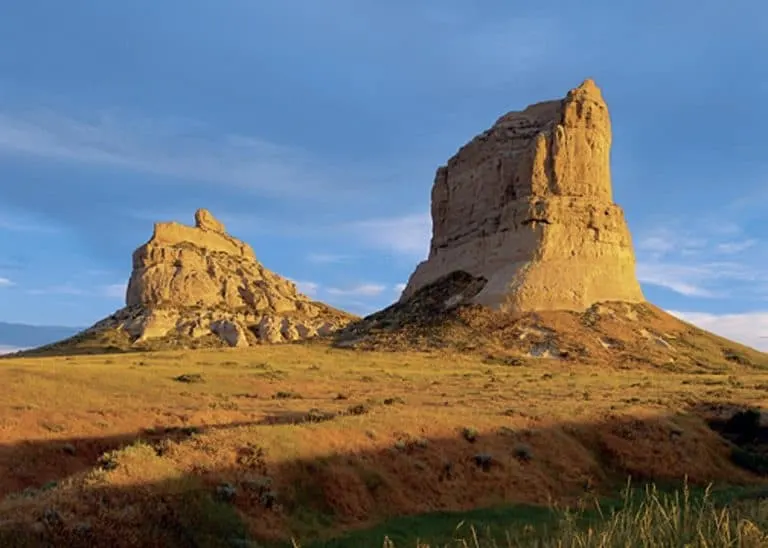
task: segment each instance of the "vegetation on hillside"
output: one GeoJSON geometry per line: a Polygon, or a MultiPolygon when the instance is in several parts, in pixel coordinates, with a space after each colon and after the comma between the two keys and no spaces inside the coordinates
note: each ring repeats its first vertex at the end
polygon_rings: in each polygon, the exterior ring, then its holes
{"type": "Polygon", "coordinates": [[[397,546],[415,546],[416,536],[398,536],[398,530],[414,534],[435,547],[451,542],[457,523],[466,521],[456,534],[472,542],[469,525],[475,524],[479,543],[484,541],[487,525],[522,534],[525,523],[546,523],[555,535],[551,507],[576,509],[581,501],[612,497],[630,475],[634,482],[655,482],[666,489],[687,478],[693,489],[709,484],[751,486],[762,482],[765,469],[765,432],[749,411],[768,405],[768,375],[762,368],[729,360],[715,366],[677,371],[647,363],[576,362],[565,359],[522,357],[510,361],[446,350],[390,353],[335,348],[319,343],[234,349],[16,358],[1,361],[0,384],[0,533],[73,546],[93,539],[114,546],[228,546],[248,538],[265,546],[294,538],[303,547],[317,539],[333,547],[334,539],[368,531],[381,536],[364,538],[379,547],[387,534],[397,546]],[[734,430],[733,414],[742,411],[743,424],[734,430]]]}

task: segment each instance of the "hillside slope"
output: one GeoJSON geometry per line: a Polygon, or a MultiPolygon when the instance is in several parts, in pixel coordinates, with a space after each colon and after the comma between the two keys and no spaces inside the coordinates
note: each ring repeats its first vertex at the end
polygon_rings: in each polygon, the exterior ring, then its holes
{"type": "Polygon", "coordinates": [[[550,311],[515,313],[497,311],[469,303],[484,284],[484,280],[459,271],[450,274],[422,288],[406,302],[400,302],[350,325],[336,334],[335,343],[337,347],[390,351],[442,349],[484,354],[487,360],[511,363],[526,357],[550,357],[573,363],[623,365],[648,364],[672,371],[685,371],[693,369],[717,369],[736,364],[768,368],[768,355],[689,324],[648,303],[605,302],[594,305],[584,312],[550,311]]]}
{"type": "MultiPolygon", "coordinates": [[[[226,339],[212,331],[201,335],[173,330],[161,336],[149,338],[142,337],[126,328],[132,315],[144,317],[159,313],[157,309],[150,311],[142,307],[123,308],[111,316],[80,332],[61,340],[19,352],[16,356],[45,356],[155,351],[166,350],[227,348],[232,346],[226,339]]],[[[321,312],[323,321],[332,325],[343,324],[359,318],[320,302],[309,301],[311,305],[321,312]]],[[[267,343],[260,336],[259,325],[240,320],[241,327],[238,331],[238,335],[243,337],[248,346],[267,343]]],[[[175,308],[173,314],[181,318],[188,314],[190,321],[201,321],[200,311],[175,308]]],[[[290,321],[291,313],[284,313],[282,319],[290,321]]]]}

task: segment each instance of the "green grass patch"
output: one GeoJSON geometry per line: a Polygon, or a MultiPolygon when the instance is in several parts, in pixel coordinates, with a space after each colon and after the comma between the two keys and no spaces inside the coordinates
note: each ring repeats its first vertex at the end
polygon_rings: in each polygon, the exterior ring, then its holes
{"type": "Polygon", "coordinates": [[[711,547],[768,545],[768,502],[761,501],[759,497],[766,494],[766,489],[730,487],[714,491],[702,488],[661,489],[649,485],[626,488],[621,495],[614,498],[588,502],[580,509],[560,509],[553,507],[526,505],[508,505],[462,512],[438,512],[390,519],[372,528],[354,532],[335,539],[309,541],[283,545],[304,548],[439,548],[579,547],[672,546],[711,547]]]}
{"type": "Polygon", "coordinates": [[[223,548],[246,544],[250,540],[247,527],[232,504],[214,499],[210,493],[200,490],[193,490],[185,493],[176,518],[175,530],[176,536],[181,545],[217,548],[223,548]]]}

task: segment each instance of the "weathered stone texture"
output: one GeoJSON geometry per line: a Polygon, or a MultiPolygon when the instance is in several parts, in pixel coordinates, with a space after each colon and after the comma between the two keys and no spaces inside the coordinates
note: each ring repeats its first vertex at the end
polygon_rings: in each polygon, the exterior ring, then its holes
{"type": "Polygon", "coordinates": [[[400,299],[407,300],[420,288],[453,271],[461,270],[489,280],[473,302],[499,309],[523,311],[555,309],[582,310],[601,300],[640,302],[644,300],[635,272],[635,261],[631,238],[621,208],[612,202],[610,167],[611,126],[607,107],[595,82],[588,80],[561,100],[539,103],[501,117],[491,128],[472,140],[437,171],[432,191],[433,234],[428,259],[417,267],[400,299]]]}
{"type": "Polygon", "coordinates": [[[213,333],[232,346],[248,346],[249,340],[276,343],[306,338],[331,331],[351,321],[354,317],[312,300],[299,292],[293,282],[274,273],[258,262],[250,246],[228,235],[223,224],[205,209],[195,212],[196,225],[192,227],[173,222],[155,224],[152,238],[133,253],[133,267],[126,294],[126,307],[96,325],[93,329],[122,328],[138,341],[168,337],[188,337],[194,340],[213,333]]]}
{"type": "Polygon", "coordinates": [[[222,234],[226,234],[226,230],[224,224],[219,221],[206,209],[199,209],[195,211],[195,224],[196,228],[217,232],[222,234]]]}

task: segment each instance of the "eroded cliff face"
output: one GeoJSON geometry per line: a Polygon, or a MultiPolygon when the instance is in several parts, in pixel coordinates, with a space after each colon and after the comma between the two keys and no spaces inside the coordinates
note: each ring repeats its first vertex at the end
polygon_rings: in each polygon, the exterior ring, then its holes
{"type": "Polygon", "coordinates": [[[195,228],[173,222],[155,224],[152,238],[133,253],[133,268],[127,290],[126,306],[163,307],[219,307],[233,310],[243,308],[256,311],[286,312],[296,310],[299,303],[311,302],[308,298],[300,294],[292,282],[272,272],[259,263],[250,246],[226,234],[224,227],[205,210],[197,210],[195,228]],[[217,224],[211,225],[200,221],[205,216],[217,224]]]}
{"type": "Polygon", "coordinates": [[[598,87],[589,79],[561,100],[544,102],[502,116],[491,128],[472,140],[437,171],[432,193],[433,232],[428,259],[416,267],[400,300],[405,302],[420,288],[454,271],[463,271],[488,281],[471,302],[502,310],[583,310],[600,301],[640,302],[644,300],[636,275],[632,240],[621,208],[612,202],[610,167],[611,126],[607,106],[598,87]]]}
{"type": "Polygon", "coordinates": [[[246,346],[255,342],[283,342],[327,334],[356,318],[300,294],[293,282],[269,270],[260,263],[249,245],[227,234],[224,225],[205,209],[199,209],[195,215],[195,227],[172,222],[155,224],[152,238],[133,253],[133,267],[126,294],[126,307],[95,325],[92,330],[123,329],[139,342],[156,339],[192,340],[214,335],[231,346],[246,346]]]}

